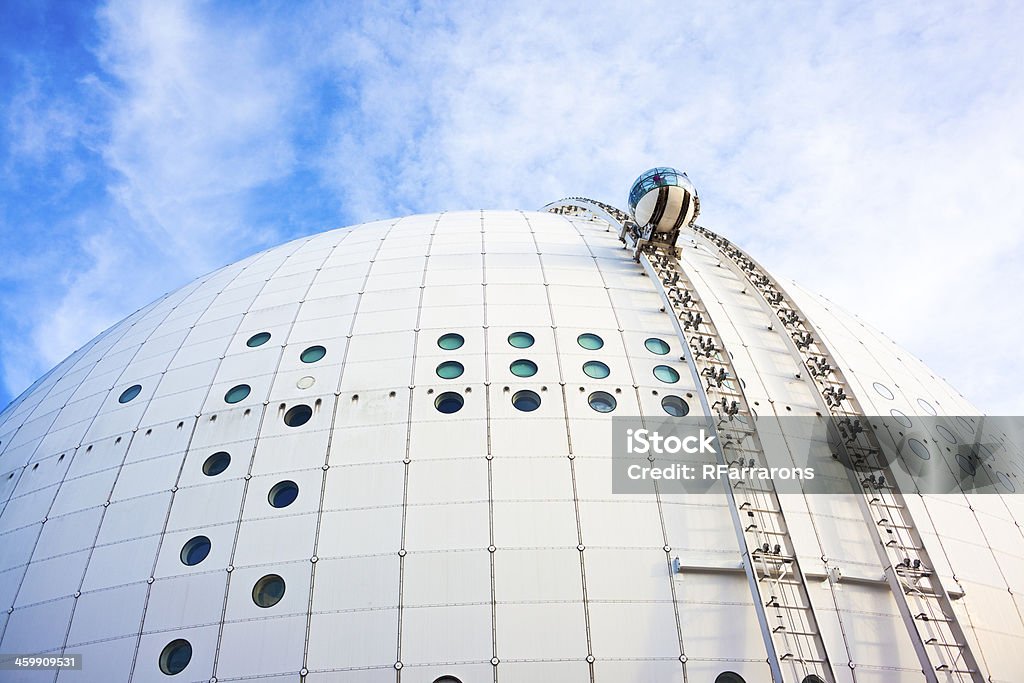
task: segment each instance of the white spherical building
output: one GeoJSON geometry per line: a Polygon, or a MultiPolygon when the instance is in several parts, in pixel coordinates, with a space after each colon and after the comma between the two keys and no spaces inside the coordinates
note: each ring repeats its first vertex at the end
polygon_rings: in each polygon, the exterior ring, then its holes
{"type": "MultiPolygon", "coordinates": [[[[919,593],[932,592],[933,611],[900,585],[912,570],[887,562],[868,496],[771,496],[758,508],[734,491],[698,497],[613,494],[610,464],[611,417],[703,414],[730,417],[828,414],[829,401],[801,353],[825,352],[860,413],[914,422],[919,415],[977,416],[970,402],[884,336],[795,285],[786,284],[780,305],[728,244],[685,220],[661,251],[637,246],[638,226],[622,213],[590,200],[562,200],[542,212],[480,211],[420,215],[338,229],[284,244],[209,274],[129,316],[59,364],[0,414],[0,654],[81,654],[81,670],[0,669],[2,681],[280,681],[376,683],[766,682],[1024,681],[1024,508],[1010,492],[1023,486],[1015,459],[998,460],[1003,493],[923,495],[904,492],[887,515],[922,545],[919,593]],[[796,310],[815,338],[804,345],[777,315],[782,303],[796,310]],[[741,381],[731,403],[705,371],[710,363],[741,381]],[[768,570],[754,534],[774,533],[782,557],[768,570]]],[[[919,434],[935,461],[957,464],[941,434],[919,434]]]]}

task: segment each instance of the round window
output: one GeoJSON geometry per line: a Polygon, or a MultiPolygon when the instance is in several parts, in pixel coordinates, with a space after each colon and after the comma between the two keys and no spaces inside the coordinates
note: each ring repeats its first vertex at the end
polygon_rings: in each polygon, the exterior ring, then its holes
{"type": "Polygon", "coordinates": [[[719,674],[715,679],[715,683],[746,683],[745,679],[737,673],[728,671],[719,674]]]}
{"type": "Polygon", "coordinates": [[[465,341],[463,337],[456,333],[448,333],[443,335],[439,338],[437,343],[440,348],[444,350],[454,350],[462,347],[465,341]]]}
{"type": "Polygon", "coordinates": [[[878,382],[873,383],[873,387],[878,394],[883,397],[887,399],[892,400],[895,398],[893,392],[886,386],[878,382]]]}
{"type": "Polygon", "coordinates": [[[953,432],[945,426],[941,425],[937,425],[936,429],[948,443],[953,444],[957,443],[957,438],[953,432]]]}
{"type": "Polygon", "coordinates": [[[906,428],[910,428],[913,424],[910,418],[905,414],[897,409],[893,408],[890,412],[891,416],[901,425],[906,428]]]}
{"type": "Polygon", "coordinates": [[[534,338],[530,333],[520,331],[512,333],[508,337],[508,343],[515,348],[523,349],[531,347],[535,342],[534,338]]]}
{"type": "Polygon", "coordinates": [[[1011,493],[1015,492],[1015,487],[1009,478],[1005,473],[1001,472],[997,472],[997,476],[1000,483],[1011,493]]]}
{"type": "Polygon", "coordinates": [[[464,399],[460,394],[453,392],[446,392],[439,395],[435,400],[435,407],[440,413],[451,414],[457,412],[464,406],[464,399]]]}
{"type": "Polygon", "coordinates": [[[188,566],[194,566],[206,559],[211,549],[211,542],[209,538],[205,536],[196,536],[185,543],[181,550],[180,557],[182,563],[188,566]]]}
{"type": "Polygon", "coordinates": [[[248,397],[251,391],[251,387],[245,384],[241,384],[233,387],[226,392],[224,399],[226,403],[233,404],[237,403],[248,397]]]}
{"type": "Polygon", "coordinates": [[[926,400],[919,398],[917,401],[918,405],[923,409],[930,415],[937,415],[937,412],[933,405],[926,400]]]}
{"type": "Polygon", "coordinates": [[[537,373],[538,369],[537,365],[532,361],[525,359],[514,360],[510,365],[510,370],[513,375],[520,377],[529,377],[534,375],[537,373]]]}
{"type": "Polygon", "coordinates": [[[258,580],[253,588],[252,595],[253,600],[256,605],[262,608],[268,608],[277,604],[283,597],[285,593],[285,583],[281,576],[275,575],[267,575],[258,580]]]}
{"type": "Polygon", "coordinates": [[[975,465],[972,463],[965,457],[963,455],[957,454],[956,458],[959,465],[962,471],[971,476],[975,475],[976,471],[975,465]]]}
{"type": "Polygon", "coordinates": [[[667,342],[659,338],[648,338],[645,342],[645,347],[651,352],[658,355],[665,355],[669,353],[670,347],[667,342]]]}
{"type": "Polygon", "coordinates": [[[304,404],[300,404],[294,406],[285,413],[284,418],[284,423],[290,427],[298,427],[304,425],[311,419],[313,412],[310,406],[304,404]]]}
{"type": "Polygon", "coordinates": [[[436,374],[443,379],[454,379],[460,377],[464,371],[464,366],[460,363],[456,361],[445,361],[438,365],[436,369],[436,374]]]}
{"type": "Polygon", "coordinates": [[[298,485],[293,481],[287,480],[278,483],[272,487],[268,495],[268,500],[271,506],[275,508],[280,508],[287,507],[295,501],[298,495],[299,491],[298,485]]]}
{"type": "Polygon", "coordinates": [[[183,671],[189,665],[192,655],[192,648],[189,642],[183,639],[177,639],[166,645],[162,651],[159,660],[159,667],[162,673],[169,675],[174,675],[183,671]]]}
{"type": "Polygon", "coordinates": [[[909,446],[912,452],[918,457],[924,460],[930,459],[930,453],[926,445],[917,439],[911,438],[909,441],[909,446]]]}
{"type": "Polygon", "coordinates": [[[319,345],[315,345],[304,350],[300,355],[300,360],[305,363],[314,363],[324,358],[327,352],[326,348],[319,345]]]}
{"type": "Polygon", "coordinates": [[[271,339],[271,334],[265,331],[253,335],[248,339],[246,343],[248,347],[253,348],[263,345],[271,339]]]}
{"type": "Polygon", "coordinates": [[[221,451],[210,455],[203,464],[202,469],[203,473],[207,476],[215,476],[225,471],[229,465],[232,457],[227,452],[221,451]]]}
{"type": "Polygon", "coordinates": [[[583,370],[585,374],[592,378],[599,379],[608,378],[610,371],[607,365],[599,361],[589,361],[583,364],[583,370]]]}
{"type": "Polygon", "coordinates": [[[611,394],[601,391],[591,393],[588,399],[588,403],[592,409],[598,412],[605,413],[611,412],[617,407],[617,401],[611,394]]]}
{"type": "Polygon", "coordinates": [[[669,366],[663,365],[658,365],[653,370],[654,376],[659,380],[666,383],[674,383],[679,381],[680,377],[679,373],[676,370],[669,366]]]}
{"type": "Polygon", "coordinates": [[[667,414],[676,417],[681,417],[686,416],[689,412],[689,405],[683,398],[673,395],[664,396],[661,402],[662,407],[667,414]]]}
{"type": "Polygon", "coordinates": [[[118,400],[122,404],[128,403],[139,395],[142,390],[142,385],[136,384],[129,387],[122,392],[118,400]]]}
{"type": "Polygon", "coordinates": [[[597,350],[602,348],[604,344],[603,339],[598,335],[591,333],[585,333],[578,336],[577,341],[582,348],[589,350],[597,350]]]}
{"type": "Polygon", "coordinates": [[[512,398],[512,403],[515,408],[524,412],[531,412],[536,410],[541,404],[541,397],[536,393],[529,390],[522,390],[515,393],[512,398]]]}

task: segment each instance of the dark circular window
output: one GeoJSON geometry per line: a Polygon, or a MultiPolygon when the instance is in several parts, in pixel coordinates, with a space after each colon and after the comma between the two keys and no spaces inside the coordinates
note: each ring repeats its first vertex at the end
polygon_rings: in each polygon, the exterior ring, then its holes
{"type": "Polygon", "coordinates": [[[327,352],[326,348],[319,345],[315,345],[304,350],[300,355],[300,360],[305,363],[314,363],[324,358],[327,352]]]}
{"type": "Polygon", "coordinates": [[[460,335],[456,333],[448,333],[443,335],[439,338],[437,343],[440,348],[444,350],[454,350],[462,347],[464,343],[464,338],[460,335]]]}
{"type": "Polygon", "coordinates": [[[525,359],[514,360],[510,365],[510,372],[514,375],[520,377],[529,377],[535,375],[538,370],[538,368],[535,362],[525,359]]]}
{"type": "Polygon", "coordinates": [[[735,672],[727,671],[719,674],[715,679],[715,683],[746,683],[745,679],[735,672]]]}
{"type": "Polygon", "coordinates": [[[598,335],[591,333],[585,333],[578,336],[577,341],[582,348],[589,350],[597,350],[602,348],[604,344],[603,339],[598,335]]]}
{"type": "Polygon", "coordinates": [[[918,457],[924,460],[930,459],[930,453],[928,447],[917,439],[911,438],[908,445],[913,453],[918,457]]]}
{"type": "Polygon", "coordinates": [[[283,597],[285,593],[285,581],[278,575],[271,574],[263,577],[257,581],[253,588],[252,595],[253,600],[256,605],[262,608],[268,608],[277,604],[283,597]]]}
{"type": "Polygon", "coordinates": [[[458,412],[464,406],[464,399],[460,394],[453,392],[446,392],[439,395],[435,400],[435,407],[439,412],[447,414],[458,412]]]}
{"type": "Polygon", "coordinates": [[[599,361],[586,361],[583,366],[583,371],[591,378],[599,379],[608,378],[610,371],[607,365],[599,361]]]}
{"type": "Polygon", "coordinates": [[[645,342],[645,347],[651,352],[658,355],[665,355],[669,353],[670,347],[667,342],[659,338],[648,338],[645,342]]]}
{"type": "Polygon", "coordinates": [[[957,419],[958,424],[958,428],[962,428],[966,433],[970,434],[974,434],[974,429],[973,425],[962,416],[958,416],[957,419]]]}
{"type": "Polygon", "coordinates": [[[263,345],[271,339],[271,334],[265,331],[253,335],[248,339],[246,343],[248,347],[253,348],[263,345]]]}
{"type": "Polygon", "coordinates": [[[661,402],[662,407],[667,414],[676,417],[681,417],[686,416],[689,412],[689,405],[683,398],[673,395],[668,395],[663,398],[661,402]]]}
{"type": "Polygon", "coordinates": [[[951,444],[955,444],[957,442],[957,438],[953,432],[946,427],[942,425],[937,425],[936,429],[947,442],[951,444]]]}
{"type": "Polygon", "coordinates": [[[588,401],[591,408],[598,412],[605,413],[611,412],[617,407],[617,401],[611,394],[601,391],[590,394],[588,401]]]}
{"type": "Polygon", "coordinates": [[[177,639],[166,645],[162,651],[159,660],[159,667],[162,672],[167,675],[174,675],[183,671],[189,665],[192,655],[192,647],[190,643],[183,639],[177,639]]]}
{"type": "Polygon", "coordinates": [[[433,683],[462,683],[461,680],[453,676],[448,675],[444,675],[440,677],[435,679],[433,683]]]}
{"type": "Polygon", "coordinates": [[[520,331],[518,332],[514,332],[508,336],[507,340],[509,344],[515,348],[521,349],[530,347],[536,342],[533,336],[526,332],[520,331]]]}
{"type": "Polygon", "coordinates": [[[907,428],[912,427],[912,420],[905,414],[901,411],[895,408],[890,411],[891,416],[901,425],[907,428]]]}
{"type": "Polygon", "coordinates": [[[464,366],[460,363],[456,361],[445,361],[438,365],[436,369],[436,374],[443,379],[452,379],[460,377],[464,371],[464,366]]]}
{"type": "Polygon", "coordinates": [[[815,674],[809,674],[802,679],[801,683],[825,683],[825,681],[819,676],[815,674]]]}
{"type": "Polygon", "coordinates": [[[182,563],[188,566],[194,566],[206,559],[211,549],[211,542],[209,538],[205,536],[196,536],[185,543],[181,550],[180,557],[182,563]]]}
{"type": "Polygon", "coordinates": [[[233,386],[226,394],[224,399],[227,403],[232,404],[238,403],[248,397],[251,391],[251,386],[244,384],[233,386]]]}
{"type": "Polygon", "coordinates": [[[311,419],[313,412],[310,406],[304,404],[300,404],[294,406],[287,411],[284,416],[284,423],[290,427],[298,427],[304,425],[311,419]]]}
{"type": "Polygon", "coordinates": [[[1009,478],[1005,473],[1001,472],[997,472],[997,477],[1000,483],[1010,492],[1015,492],[1015,487],[1009,478]]]}
{"type": "Polygon", "coordinates": [[[895,397],[892,391],[886,386],[878,382],[873,383],[873,387],[878,394],[887,399],[893,400],[895,397]]]}
{"type": "Polygon", "coordinates": [[[128,403],[139,395],[142,390],[142,385],[136,384],[129,387],[122,392],[118,400],[122,404],[128,403]]]}
{"type": "Polygon", "coordinates": [[[666,383],[674,383],[679,381],[680,377],[679,373],[674,369],[669,366],[663,365],[658,365],[653,370],[654,376],[659,380],[666,383]]]}
{"type": "Polygon", "coordinates": [[[963,455],[957,454],[956,458],[959,466],[966,474],[973,476],[976,472],[976,466],[972,463],[965,457],[963,455]]]}
{"type": "Polygon", "coordinates": [[[924,399],[919,398],[917,401],[918,405],[923,409],[930,415],[937,415],[937,411],[931,403],[924,399]]]}
{"type": "Polygon", "coordinates": [[[529,390],[522,390],[515,393],[512,398],[512,403],[515,408],[524,412],[531,412],[536,410],[541,405],[541,398],[537,393],[529,390]]]}
{"type": "Polygon", "coordinates": [[[227,452],[221,451],[210,455],[203,464],[202,469],[203,473],[207,476],[215,476],[225,471],[229,465],[232,457],[227,452]]]}
{"type": "Polygon", "coordinates": [[[271,506],[275,508],[280,508],[287,507],[295,501],[298,495],[299,491],[298,485],[293,481],[287,480],[278,483],[272,487],[268,495],[268,500],[271,506]]]}

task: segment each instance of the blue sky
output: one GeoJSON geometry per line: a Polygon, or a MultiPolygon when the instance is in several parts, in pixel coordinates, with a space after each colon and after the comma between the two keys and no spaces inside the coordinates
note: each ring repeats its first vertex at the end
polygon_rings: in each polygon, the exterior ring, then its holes
{"type": "Polygon", "coordinates": [[[623,205],[632,178],[654,164],[686,169],[702,194],[702,223],[741,243],[778,275],[796,280],[881,328],[991,414],[1024,414],[1024,375],[1018,341],[1024,332],[1024,201],[1024,90],[1018,29],[1024,22],[1024,8],[1015,4],[721,3],[393,3],[37,2],[5,2],[0,10],[0,407],[94,334],[160,295],[214,268],[295,236],[367,220],[444,208],[535,208],[566,195],[586,195],[623,205]]]}

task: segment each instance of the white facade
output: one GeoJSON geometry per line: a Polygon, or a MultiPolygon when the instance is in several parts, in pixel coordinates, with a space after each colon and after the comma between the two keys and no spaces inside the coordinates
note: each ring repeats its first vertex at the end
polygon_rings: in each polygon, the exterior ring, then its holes
{"type": "MultiPolygon", "coordinates": [[[[678,396],[698,413],[702,403],[682,345],[657,289],[606,222],[547,213],[480,211],[421,215],[336,230],[290,242],[207,275],[128,317],[61,363],[0,414],[0,652],[83,654],[82,671],[0,672],[2,681],[191,681],[276,680],[431,683],[447,675],[463,682],[708,681],[732,671],[750,683],[770,681],[770,668],[724,496],[674,497],[612,495],[609,459],[610,415],[662,415],[665,395],[678,396]],[[161,672],[161,652],[179,638],[192,646],[187,666],[173,677],[161,672]],[[269,607],[256,606],[253,587],[266,575],[283,579],[284,595],[269,607]],[[209,554],[190,567],[184,547],[197,536],[209,539],[209,554]],[[270,504],[281,482],[295,482],[298,497],[281,508],[270,504]],[[535,392],[541,405],[529,413],[512,405],[520,391],[535,392]],[[596,391],[615,397],[612,413],[597,412],[588,402],[596,391]],[[464,340],[459,348],[440,348],[439,339],[454,333],[464,340]],[[676,370],[676,383],[657,378],[658,365],[676,370]],[[534,342],[518,349],[509,336],[522,331],[534,342]],[[666,356],[647,349],[651,338],[668,343],[666,356]],[[226,469],[216,472],[218,452],[231,456],[226,469]],[[677,555],[685,571],[670,570],[677,555]]],[[[925,680],[876,558],[870,531],[852,503],[821,496],[785,501],[786,514],[838,680],[877,683],[925,680]],[[837,566],[846,580],[827,579],[837,566]]],[[[1015,495],[914,496],[914,515],[948,585],[956,589],[958,614],[991,681],[1024,681],[1024,508],[1015,495]]],[[[681,261],[708,305],[761,416],[815,413],[814,391],[764,310],[711,249],[684,244],[681,261]]],[[[978,415],[968,401],[890,340],[819,298],[791,285],[788,289],[819,328],[871,413],[978,415]]],[[[1024,471],[1006,472],[1021,491],[1024,471]]],[[[936,458],[952,458],[933,436],[936,458]]]]}

